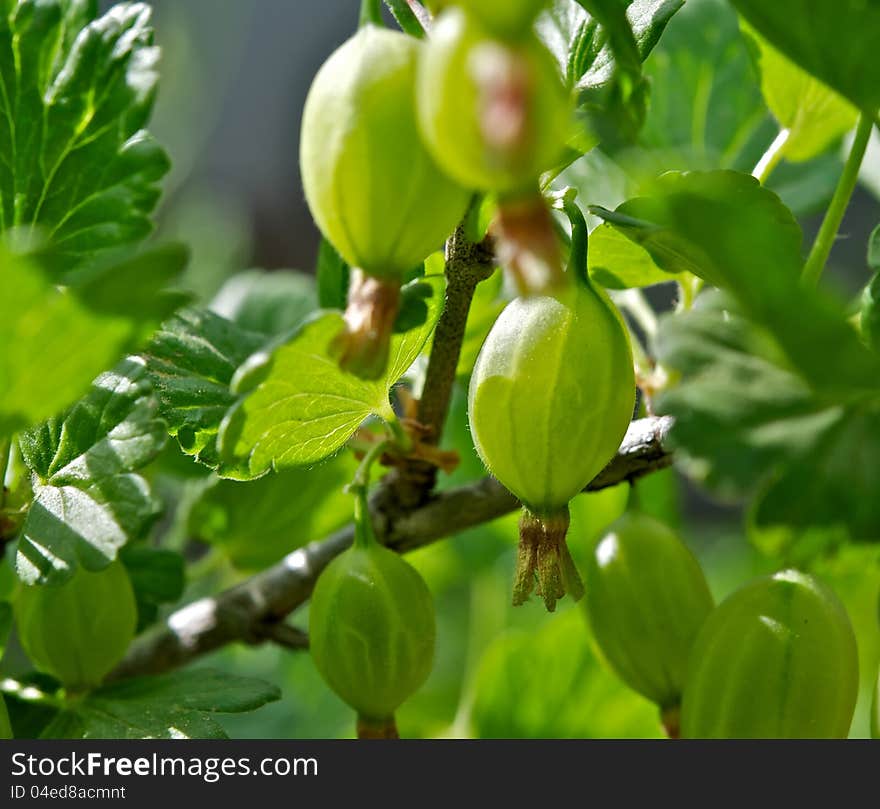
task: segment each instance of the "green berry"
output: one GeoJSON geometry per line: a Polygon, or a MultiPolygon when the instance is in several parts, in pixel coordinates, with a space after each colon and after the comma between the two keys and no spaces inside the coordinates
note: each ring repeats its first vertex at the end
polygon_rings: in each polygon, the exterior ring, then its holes
{"type": "Polygon", "coordinates": [[[432,668],[436,633],[433,603],[429,590],[418,572],[396,553],[379,545],[363,517],[359,522],[360,537],[353,547],[334,560],[321,575],[315,588],[310,607],[310,649],[316,666],[329,687],[358,713],[361,725],[381,726],[393,723],[393,714],[426,680],[432,668]]]}
{"type": "Polygon", "coordinates": [[[694,555],[674,532],[654,518],[638,513],[627,513],[614,523],[593,550],[586,571],[586,605],[595,639],[608,662],[625,683],[666,710],[676,709],[681,700],[690,652],[699,631],[713,607],[713,600],[704,575],[694,555]]]}
{"type": "Polygon", "coordinates": [[[755,580],[728,597],[707,619],[694,644],[685,687],[681,718],[683,738],[846,738],[852,721],[858,689],[858,665],[856,641],[846,611],[833,592],[810,576],[790,570],[755,580]]]}
{"type": "Polygon", "coordinates": [[[439,247],[463,217],[470,195],[442,173],[421,141],[416,124],[415,97],[416,66],[421,43],[405,35],[368,24],[332,54],[315,77],[303,111],[300,160],[304,190],[314,218],[327,238],[350,265],[373,277],[399,279],[439,247]]]}
{"type": "Polygon", "coordinates": [[[25,587],[20,591],[14,606],[19,638],[26,653],[38,669],[54,676],[71,691],[81,691],[96,687],[122,658],[135,635],[137,620],[137,606],[128,573],[121,562],[115,560],[106,569],[95,573],[79,569],[70,580],[60,586],[46,585],[25,587]]]}
{"type": "Polygon", "coordinates": [[[553,56],[533,32],[513,41],[497,39],[472,15],[453,7],[438,17],[430,41],[422,53],[418,78],[418,112],[422,135],[440,165],[462,185],[484,191],[519,193],[534,186],[541,173],[555,166],[562,154],[571,123],[571,104],[553,56]]]}
{"type": "Polygon", "coordinates": [[[619,315],[603,290],[575,283],[558,294],[516,299],[505,308],[487,337],[475,365],[469,388],[469,420],[476,449],[490,472],[535,515],[557,513],[599,473],[618,450],[631,420],[634,406],[635,384],[630,343],[619,315]]]}
{"type": "Polygon", "coordinates": [[[549,610],[566,591],[577,598],[581,587],[564,542],[568,521],[567,505],[604,467],[617,452],[633,414],[635,387],[631,348],[622,320],[603,290],[578,282],[555,294],[517,299],[505,308],[488,335],[474,367],[469,390],[469,420],[475,447],[489,471],[522,502],[526,510],[521,526],[520,554],[514,596],[517,605],[527,598],[536,575],[538,588],[549,610]]]}

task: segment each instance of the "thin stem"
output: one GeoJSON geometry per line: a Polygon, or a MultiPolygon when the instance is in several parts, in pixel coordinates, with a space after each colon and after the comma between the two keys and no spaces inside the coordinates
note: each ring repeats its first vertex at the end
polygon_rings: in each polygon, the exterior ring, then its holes
{"type": "MultiPolygon", "coordinates": [[[[464,225],[460,225],[447,242],[445,275],[447,279],[444,308],[435,330],[423,387],[416,411],[416,419],[424,435],[422,443],[436,446],[440,443],[454,387],[471,304],[477,285],[495,271],[495,257],[489,240],[477,244],[467,238],[464,225]]],[[[394,493],[401,504],[412,507],[423,501],[435,484],[437,471],[435,466],[422,460],[413,459],[405,462],[397,471],[393,485],[394,493]]]]}
{"type": "Polygon", "coordinates": [[[394,716],[384,720],[369,719],[359,715],[357,721],[357,733],[358,739],[399,739],[399,735],[394,716]]]}
{"type": "Polygon", "coordinates": [[[589,286],[591,285],[588,268],[588,245],[589,233],[586,221],[580,208],[571,196],[567,195],[563,198],[562,205],[563,209],[571,224],[571,241],[569,263],[569,269],[579,281],[589,286]]]}
{"type": "Polygon", "coordinates": [[[398,448],[404,453],[409,452],[412,446],[412,440],[396,416],[385,420],[385,425],[392,440],[396,443],[398,448]]]}
{"type": "Polygon", "coordinates": [[[359,27],[363,27],[369,24],[382,25],[383,23],[381,9],[381,0],[361,0],[359,23],[359,27]]]}
{"type": "Polygon", "coordinates": [[[789,129],[786,128],[781,130],[756,165],[752,174],[762,185],[766,183],[769,177],[772,172],[782,159],[784,152],[784,148],[788,141],[791,133],[789,129]]]}
{"type": "Polygon", "coordinates": [[[366,492],[369,487],[371,470],[372,466],[389,448],[390,441],[380,441],[374,445],[367,451],[358,467],[348,488],[353,493],[360,491],[366,492]]]}
{"type": "Polygon", "coordinates": [[[873,116],[862,113],[860,117],[851,149],[830,205],[803,270],[802,279],[812,286],[817,284],[824,270],[845,213],[857,182],[860,168],[865,155],[874,123],[873,116]]]}
{"type": "Polygon", "coordinates": [[[357,469],[348,490],[355,497],[354,514],[354,535],[353,542],[357,546],[365,549],[377,541],[373,527],[367,496],[370,482],[371,469],[373,465],[389,447],[391,442],[387,441],[379,441],[365,455],[357,469]]]}

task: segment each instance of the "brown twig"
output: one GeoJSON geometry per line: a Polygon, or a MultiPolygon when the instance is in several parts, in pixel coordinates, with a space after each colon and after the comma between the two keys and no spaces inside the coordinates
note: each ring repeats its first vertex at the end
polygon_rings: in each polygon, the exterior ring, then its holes
{"type": "MultiPolygon", "coordinates": [[[[354,535],[351,524],[323,540],[312,543],[292,553],[272,567],[215,596],[198,600],[174,612],[168,619],[139,638],[113,676],[118,677],[161,672],[177,668],[235,641],[254,642],[265,638],[266,626],[276,625],[308,600],[318,576],[331,560],[350,546],[354,535]]],[[[392,510],[381,486],[373,500],[373,521],[378,536],[385,544],[401,552],[418,548],[514,511],[520,504],[495,479],[485,478],[474,483],[434,495],[424,504],[412,510],[392,510]]],[[[634,479],[671,465],[672,457],[666,445],[672,419],[651,417],[632,422],[618,454],[586,489],[591,492],[634,479]]]]}
{"type": "MultiPolygon", "coordinates": [[[[478,284],[492,275],[495,268],[494,254],[489,240],[476,244],[466,238],[463,227],[459,227],[447,242],[445,275],[447,279],[444,308],[435,330],[422,392],[416,408],[416,419],[422,442],[432,446],[439,445],[450,404],[469,313],[474,293],[478,284]]],[[[426,502],[436,482],[437,469],[436,465],[414,458],[406,461],[397,468],[389,480],[389,489],[401,507],[410,509],[426,502]]]]}

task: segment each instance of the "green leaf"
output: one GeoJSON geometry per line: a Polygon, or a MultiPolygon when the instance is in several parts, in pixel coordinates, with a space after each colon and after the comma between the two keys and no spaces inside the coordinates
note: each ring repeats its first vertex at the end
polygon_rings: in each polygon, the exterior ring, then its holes
{"type": "Polygon", "coordinates": [[[0,436],[7,435],[56,414],[87,391],[90,382],[103,370],[114,365],[125,353],[135,347],[156,324],[179,304],[173,297],[159,295],[161,288],[181,271],[187,254],[177,247],[169,247],[114,264],[101,265],[81,279],[75,288],[59,288],[35,260],[0,252],[5,291],[0,300],[0,343],[5,347],[0,354],[0,436]]]}
{"type": "Polygon", "coordinates": [[[633,138],[643,122],[647,92],[640,66],[657,43],[667,23],[683,4],[682,0],[635,0],[627,4],[614,0],[554,0],[547,12],[538,20],[537,31],[558,61],[566,83],[578,96],[578,114],[582,121],[583,132],[572,145],[580,152],[586,152],[602,138],[613,144],[633,138]],[[587,9],[598,14],[593,17],[587,9]]]}
{"type": "Polygon", "coordinates": [[[281,698],[277,687],[261,681],[206,669],[199,669],[158,676],[141,677],[106,686],[92,693],[80,702],[71,704],[42,733],[43,738],[124,739],[162,738],[166,739],[197,738],[219,739],[228,738],[214,717],[215,714],[249,712],[281,698]]]}
{"type": "MultiPolygon", "coordinates": [[[[644,68],[651,81],[651,102],[640,140],[650,151],[641,158],[665,163],[662,168],[723,168],[751,169],[772,135],[750,53],[740,32],[737,17],[725,0],[689,0],[673,20],[644,68]],[[762,137],[756,153],[747,148],[756,134],[762,137]]],[[[656,174],[661,166],[652,167],[645,172],[656,174]]]]}
{"type": "MultiPolygon", "coordinates": [[[[145,353],[148,373],[160,401],[160,413],[167,423],[170,434],[176,438],[183,451],[208,467],[220,469],[221,465],[216,443],[217,432],[227,411],[238,399],[229,389],[235,372],[248,357],[264,345],[265,335],[248,332],[216,314],[204,310],[186,309],[179,312],[156,333],[145,353]]],[[[236,475],[236,470],[223,467],[220,474],[236,475]]]]}
{"type": "Polygon", "coordinates": [[[814,387],[833,393],[875,391],[880,383],[880,361],[861,344],[842,307],[821,293],[800,283],[802,235],[797,222],[775,194],[761,186],[752,176],[729,171],[679,173],[671,172],[658,179],[651,195],[630,200],[613,212],[591,209],[648,252],[658,266],[669,272],[688,271],[733,293],[748,316],[771,331],[796,367],[814,387]]]}
{"type": "Polygon", "coordinates": [[[156,93],[158,49],[154,47],[149,7],[141,3],[119,3],[100,19],[94,19],[96,4],[79,0],[5,0],[0,7],[0,158],[0,230],[36,225],[49,239],[60,268],[77,267],[100,252],[136,242],[151,232],[150,214],[159,197],[158,182],[169,169],[168,157],[144,130],[156,93]]]}
{"type": "MultiPolygon", "coordinates": [[[[589,3],[578,0],[554,0],[549,9],[538,21],[537,31],[556,58],[568,85],[574,90],[588,90],[605,85],[612,80],[616,64],[615,53],[610,43],[611,38],[597,19],[588,12],[589,3]]],[[[639,61],[644,61],[659,40],[668,22],[683,4],[682,0],[634,0],[626,5],[612,1],[611,6],[626,6],[626,25],[619,14],[613,14],[614,39],[623,42],[617,53],[622,52],[629,68],[634,65],[636,56],[631,46],[634,42],[639,61]]],[[[599,0],[598,5],[606,5],[608,0],[599,0]]]]}
{"type": "Polygon", "coordinates": [[[344,309],[346,305],[350,271],[348,265],[326,238],[322,237],[319,248],[317,268],[318,298],[319,305],[323,308],[329,308],[344,309]]]}
{"type": "Polygon", "coordinates": [[[880,43],[880,5],[867,0],[774,0],[732,0],[733,5],[752,26],[780,51],[806,71],[843,95],[868,114],[874,115],[880,107],[880,62],[876,59],[880,43]]]}
{"type": "Polygon", "coordinates": [[[781,154],[788,160],[798,162],[808,160],[822,153],[855,125],[859,112],[848,102],[831,89],[786,58],[763,37],[752,29],[746,29],[746,34],[756,42],[761,76],[761,88],[768,107],[782,128],[789,131],[781,154]]]}
{"type": "Polygon", "coordinates": [[[588,267],[591,278],[603,286],[612,289],[624,289],[634,287],[644,287],[676,280],[677,276],[665,271],[656,265],[648,252],[606,223],[593,230],[589,236],[588,267]]]}
{"type": "Polygon", "coordinates": [[[13,612],[11,604],[5,601],[0,603],[0,660],[2,660],[12,627],[13,619],[13,612]]]}
{"type": "Polygon", "coordinates": [[[535,632],[511,631],[494,641],[483,656],[476,677],[472,723],[479,738],[551,738],[660,737],[660,726],[656,708],[646,700],[630,691],[602,666],[591,650],[589,633],[579,609],[573,609],[553,617],[535,632]]]}
{"type": "Polygon", "coordinates": [[[869,239],[867,258],[867,264],[875,273],[864,289],[861,297],[860,328],[866,342],[875,352],[880,353],[880,225],[872,233],[869,239]]]}
{"type": "Polygon", "coordinates": [[[372,414],[387,420],[394,418],[389,399],[389,390],[406,372],[419,355],[430,335],[442,310],[444,282],[443,276],[427,276],[412,283],[430,284],[434,291],[428,303],[428,318],[420,328],[392,337],[389,364],[384,378],[376,381],[364,380],[342,371],[328,353],[328,345],[343,327],[343,316],[337,312],[323,312],[308,321],[288,340],[269,350],[254,355],[240,370],[233,385],[235,392],[248,394],[226,417],[220,430],[219,443],[223,460],[243,464],[251,476],[256,477],[269,471],[314,463],[332,455],[345,444],[364,420],[372,414]]]}
{"type": "MultiPolygon", "coordinates": [[[[723,497],[758,496],[751,516],[760,529],[785,526],[799,530],[844,527],[853,538],[876,541],[880,534],[880,515],[874,505],[880,495],[880,395],[852,400],[814,393],[803,377],[788,367],[771,333],[748,322],[726,298],[715,293],[701,296],[694,311],[661,320],[658,355],[666,367],[681,374],[681,383],[658,398],[657,409],[676,418],[672,439],[687,472],[723,497]]],[[[833,365],[835,356],[832,350],[823,359],[833,365]]]]}
{"type": "Polygon", "coordinates": [[[34,475],[34,499],[21,531],[16,556],[18,575],[28,584],[63,581],[70,577],[78,564],[92,571],[104,568],[116,557],[118,549],[129,540],[142,535],[156,515],[158,506],[145,480],[134,472],[158,456],[166,439],[165,423],[157,416],[158,405],[142,362],[134,357],[96,379],[89,394],[65,413],[21,435],[20,443],[23,460],[34,475]]]}
{"type": "Polygon", "coordinates": [[[190,535],[220,547],[236,567],[246,570],[260,570],[278,561],[290,552],[311,541],[322,538],[339,528],[351,519],[353,505],[351,496],[342,490],[353,478],[357,465],[351,453],[343,453],[316,466],[288,469],[248,482],[221,480],[205,492],[190,514],[190,535]]]}
{"type": "Polygon", "coordinates": [[[251,270],[236,274],[226,282],[211,303],[211,310],[231,321],[245,330],[270,336],[280,335],[296,327],[318,304],[314,278],[295,271],[272,271],[251,270]]]}
{"type": "Polygon", "coordinates": [[[417,38],[423,38],[425,35],[425,30],[406,0],[385,0],[386,5],[403,31],[408,34],[417,38]]]}
{"type": "Polygon", "coordinates": [[[876,226],[870,235],[867,253],[867,265],[875,272],[880,271],[880,226],[876,226]]]}
{"type": "Polygon", "coordinates": [[[138,633],[154,622],[161,605],[175,602],[182,597],[185,584],[185,561],[179,552],[140,545],[128,545],[121,550],[120,557],[128,572],[135,595],[138,611],[138,633]]]}
{"type": "MultiPolygon", "coordinates": [[[[653,177],[669,169],[732,169],[751,172],[779,131],[764,102],[753,51],[746,36],[741,33],[738,16],[726,0],[690,0],[674,18],[643,68],[652,85],[647,118],[639,140],[644,147],[616,156],[636,180],[653,177]]],[[[843,163],[836,152],[805,164],[783,163],[772,173],[769,184],[798,215],[816,212],[832,197],[843,163]]]]}

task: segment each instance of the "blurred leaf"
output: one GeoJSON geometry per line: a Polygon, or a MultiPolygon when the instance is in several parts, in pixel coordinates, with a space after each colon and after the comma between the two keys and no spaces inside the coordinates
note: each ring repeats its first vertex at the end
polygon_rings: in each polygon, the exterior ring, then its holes
{"type": "Polygon", "coordinates": [[[644,287],[676,280],[677,276],[666,272],[656,265],[648,252],[608,224],[603,224],[593,230],[589,238],[588,261],[590,275],[598,284],[611,289],[624,289],[632,287],[644,287]]]}
{"type": "MultiPolygon", "coordinates": [[[[736,13],[725,0],[690,0],[674,18],[643,69],[651,82],[651,95],[646,122],[639,141],[643,147],[616,156],[635,179],[651,178],[668,169],[734,169],[751,172],[778,132],[761,94],[760,80],[747,39],[742,35],[736,13]]],[[[815,212],[831,197],[841,170],[841,159],[836,152],[804,164],[783,163],[770,177],[769,186],[799,215],[815,212]]],[[[584,199],[599,201],[588,195],[584,199]]]]}
{"type": "Polygon", "coordinates": [[[630,691],[602,667],[592,652],[585,622],[579,610],[573,609],[552,617],[536,632],[513,631],[501,636],[486,651],[476,677],[476,693],[471,722],[479,738],[556,738],[658,737],[660,728],[656,708],[647,701],[630,691]]]}
{"type": "Polygon", "coordinates": [[[869,238],[867,257],[868,266],[875,271],[880,271],[880,226],[876,226],[869,238]]]}
{"type": "Polygon", "coordinates": [[[417,38],[423,38],[425,35],[425,30],[406,0],[385,0],[386,5],[403,31],[408,34],[417,38]]]}
{"type": "MultiPolygon", "coordinates": [[[[250,215],[245,198],[230,191],[221,191],[216,186],[200,187],[192,177],[184,187],[178,189],[173,182],[165,183],[166,193],[163,199],[161,213],[154,239],[162,242],[169,240],[186,244],[192,256],[178,284],[200,302],[210,300],[228,278],[248,265],[253,251],[250,215]]],[[[190,92],[180,75],[191,68],[168,63],[168,50],[175,45],[168,42],[175,25],[166,18],[163,24],[163,69],[166,76],[174,76],[174,81],[165,84],[159,103],[167,109],[177,102],[174,125],[156,126],[165,142],[171,141],[168,151],[175,156],[174,169],[178,177],[186,177],[186,151],[194,146],[197,139],[193,127],[182,126],[180,105],[185,103],[189,114],[198,114],[192,98],[176,100],[168,91],[185,95],[190,92]],[[174,142],[176,128],[183,128],[191,138],[186,144],[174,142]]],[[[166,8],[162,15],[185,16],[190,12],[166,8]]],[[[193,52],[191,60],[202,59],[206,54],[193,52]]],[[[230,9],[230,17],[223,23],[228,26],[234,13],[230,9]]],[[[201,102],[211,103],[204,93],[201,102]]]]}
{"type": "Polygon", "coordinates": [[[430,284],[411,283],[404,286],[401,291],[401,297],[400,308],[394,326],[394,333],[403,333],[420,327],[425,323],[429,315],[430,300],[435,291],[430,284]]]}
{"type": "Polygon", "coordinates": [[[278,561],[291,551],[333,532],[351,519],[353,506],[352,497],[342,489],[350,482],[358,465],[351,453],[344,453],[313,467],[293,468],[270,474],[254,481],[244,482],[221,480],[207,490],[190,514],[190,531],[193,536],[219,546],[236,567],[247,570],[263,569],[278,561]]]}
{"type": "Polygon", "coordinates": [[[880,359],[866,350],[849,324],[843,308],[822,293],[800,283],[802,235],[797,222],[775,194],[762,187],[752,176],[730,171],[670,173],[658,178],[651,195],[630,200],[613,212],[591,209],[650,253],[657,265],[670,272],[688,270],[710,283],[733,292],[746,315],[772,332],[790,359],[813,387],[834,394],[876,391],[880,382],[880,359]]]}
{"type": "Polygon", "coordinates": [[[19,577],[28,584],[64,581],[72,575],[78,563],[88,570],[100,570],[116,558],[118,549],[129,540],[141,535],[156,515],[157,505],[145,480],[134,472],[158,456],[166,439],[165,425],[157,415],[158,405],[142,362],[131,358],[96,379],[89,394],[64,414],[20,435],[22,457],[34,476],[34,501],[27,515],[18,544],[16,562],[19,577]]]}
{"type": "MultiPolygon", "coordinates": [[[[179,312],[157,332],[145,353],[147,370],[160,401],[160,413],[167,422],[169,433],[176,438],[184,452],[196,458],[200,463],[215,469],[221,468],[216,443],[216,438],[221,422],[227,411],[237,400],[230,387],[233,376],[240,365],[266,342],[265,336],[246,331],[220,316],[204,310],[186,309],[179,312]]],[[[221,474],[235,475],[237,470],[222,468],[221,474]]]]}
{"type": "MultiPolygon", "coordinates": [[[[694,311],[662,319],[657,353],[665,366],[681,374],[681,385],[665,392],[657,401],[658,412],[671,413],[677,420],[671,436],[682,464],[691,475],[725,497],[758,496],[752,512],[755,525],[762,529],[780,525],[796,529],[845,527],[854,539],[876,541],[880,536],[880,515],[874,505],[880,494],[880,397],[836,398],[825,393],[814,393],[802,378],[788,368],[770,335],[746,321],[730,302],[717,294],[702,295],[694,311]]],[[[826,358],[833,365],[833,353],[826,358]]]]}
{"type": "Polygon", "coordinates": [[[876,58],[880,45],[880,5],[864,0],[777,0],[769,3],[764,0],[732,0],[733,5],[748,22],[778,49],[802,68],[849,99],[868,114],[875,115],[880,105],[880,63],[876,58]]]}
{"type": "Polygon", "coordinates": [[[855,125],[859,112],[835,92],[790,61],[755,31],[747,28],[746,32],[756,43],[761,74],[761,88],[768,107],[782,128],[790,132],[781,153],[787,160],[798,162],[808,160],[822,153],[855,125]]]}
{"type": "Polygon", "coordinates": [[[640,66],[656,44],[669,20],[682,5],[682,0],[634,0],[627,4],[614,0],[554,0],[546,14],[539,19],[537,31],[557,60],[567,85],[578,94],[578,114],[584,129],[572,145],[582,154],[601,140],[614,144],[631,140],[643,123],[647,93],[640,66]]]}
{"type": "Polygon", "coordinates": [[[840,551],[848,541],[848,536],[845,530],[835,527],[822,526],[818,527],[808,526],[801,529],[796,529],[780,524],[764,527],[755,524],[754,508],[751,510],[747,527],[749,542],[765,556],[784,566],[806,569],[818,559],[840,551]]]}
{"type": "Polygon", "coordinates": [[[691,514],[683,515],[683,493],[678,474],[674,468],[668,468],[640,478],[633,486],[633,496],[641,512],[658,520],[675,529],[680,529],[684,515],[689,518],[691,514]]]}
{"type": "Polygon", "coordinates": [[[866,342],[875,352],[880,353],[880,225],[872,233],[869,240],[867,260],[868,266],[876,273],[864,288],[861,299],[860,326],[862,334],[866,342]]]}
{"type": "Polygon", "coordinates": [[[569,504],[571,523],[567,537],[567,541],[573,557],[579,570],[585,565],[591,553],[592,548],[598,538],[604,534],[609,525],[622,515],[626,509],[630,494],[630,483],[625,483],[599,491],[579,494],[569,504]]]}
{"type": "Polygon", "coordinates": [[[187,256],[179,247],[171,246],[95,268],[73,288],[59,288],[35,260],[0,251],[0,263],[4,277],[4,294],[0,300],[0,405],[0,435],[7,435],[54,415],[84,393],[97,374],[116,363],[127,351],[133,349],[159,321],[178,305],[176,298],[159,294],[166,284],[181,271],[187,256]]]}
{"type": "Polygon", "coordinates": [[[119,3],[100,19],[94,20],[95,3],[62,0],[7,0],[0,15],[0,73],[4,90],[0,95],[0,156],[0,230],[33,224],[45,231],[62,268],[74,267],[98,253],[143,239],[151,229],[149,216],[159,197],[158,182],[170,167],[167,156],[142,128],[148,120],[156,91],[158,48],[154,47],[149,7],[141,3],[119,3]]]}
{"type": "Polygon", "coordinates": [[[871,713],[871,738],[876,739],[880,739],[880,674],[879,672],[873,698],[871,713]]]}
{"type": "Polygon", "coordinates": [[[443,276],[429,276],[412,283],[430,284],[434,291],[429,303],[429,317],[421,327],[392,337],[390,358],[384,379],[376,381],[363,380],[341,370],[328,353],[328,345],[343,327],[342,313],[326,312],[309,320],[287,341],[254,356],[239,370],[232,388],[238,393],[248,394],[227,416],[221,428],[219,443],[223,459],[243,464],[250,476],[257,477],[269,471],[310,464],[328,457],[344,445],[368,416],[375,415],[385,419],[394,418],[389,399],[389,390],[406,372],[418,356],[430,335],[442,310],[444,282],[443,276]]]}
{"type": "Polygon", "coordinates": [[[11,604],[4,601],[0,603],[0,662],[2,660],[11,630],[13,621],[13,613],[11,604]]]}
{"type": "Polygon", "coordinates": [[[9,715],[4,701],[2,695],[0,695],[0,740],[8,740],[14,738],[9,715]]]}
{"type": "MultiPolygon", "coordinates": [[[[757,154],[742,154],[758,131],[770,119],[763,102],[749,51],[741,35],[736,15],[725,0],[689,0],[672,21],[652,56],[645,64],[645,71],[651,80],[651,101],[645,126],[640,141],[650,150],[646,155],[654,160],[659,153],[665,168],[736,168],[749,171],[766,144],[759,145],[757,154]]],[[[654,175],[661,167],[651,165],[646,172],[654,175]]],[[[772,127],[767,126],[764,139],[772,138],[772,127]]]]}
{"type": "Polygon", "coordinates": [[[334,309],[345,309],[346,305],[350,273],[348,265],[326,238],[322,237],[319,248],[317,268],[318,300],[320,307],[334,309]]]}
{"type": "Polygon", "coordinates": [[[183,594],[185,583],[185,563],[181,554],[171,550],[130,544],[121,550],[120,557],[129,575],[136,599],[138,611],[138,619],[137,632],[141,631],[156,620],[159,606],[178,601],[183,594]]]}
{"type": "Polygon", "coordinates": [[[225,283],[212,302],[210,309],[245,330],[269,336],[281,335],[299,325],[318,305],[314,279],[310,276],[294,271],[271,271],[250,270],[236,274],[225,283]]]}
{"type": "Polygon", "coordinates": [[[207,669],[197,669],[159,676],[140,677],[103,687],[61,712],[43,732],[43,738],[130,739],[159,738],[171,739],[190,738],[223,739],[227,736],[213,714],[248,712],[279,699],[281,694],[277,687],[257,680],[243,678],[207,669]]]}

